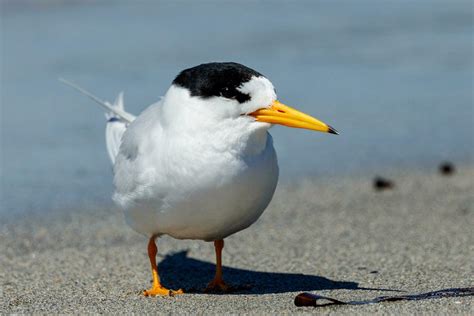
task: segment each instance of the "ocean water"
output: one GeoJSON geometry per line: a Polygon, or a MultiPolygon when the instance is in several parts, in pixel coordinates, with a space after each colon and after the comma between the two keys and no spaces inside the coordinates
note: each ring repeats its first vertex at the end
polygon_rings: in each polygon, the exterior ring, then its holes
{"type": "Polygon", "coordinates": [[[271,130],[279,157],[282,181],[290,181],[298,177],[343,174],[371,174],[394,168],[434,168],[443,159],[465,164],[474,162],[473,56],[473,13],[471,1],[378,1],[241,1],[237,2],[199,1],[24,1],[2,0],[1,5],[1,100],[1,193],[0,214],[17,214],[62,209],[76,211],[86,207],[109,205],[112,188],[112,174],[104,143],[104,117],[101,110],[88,99],[58,82],[58,76],[72,80],[104,99],[113,100],[119,91],[124,91],[126,108],[135,115],[163,95],[176,74],[184,68],[210,61],[238,61],[266,75],[274,84],[281,101],[311,114],[334,126],[342,135],[336,136],[278,127],[271,130]]]}

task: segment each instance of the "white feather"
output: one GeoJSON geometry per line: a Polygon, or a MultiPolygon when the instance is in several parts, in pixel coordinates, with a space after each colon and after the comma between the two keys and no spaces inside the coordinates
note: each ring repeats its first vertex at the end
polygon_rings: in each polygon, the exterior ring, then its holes
{"type": "Polygon", "coordinates": [[[120,108],[111,106],[108,102],[102,100],[74,83],[62,78],[59,78],[59,82],[60,81],[92,99],[94,101],[105,108],[107,110],[115,114],[122,119],[128,123],[132,122],[135,118],[135,116],[127,112],[120,108]]]}
{"type": "MultiPolygon", "coordinates": [[[[112,164],[115,164],[115,159],[119,151],[119,148],[121,144],[122,137],[129,124],[122,119],[113,112],[109,112],[105,114],[107,120],[105,137],[106,135],[106,145],[108,154],[112,164]]],[[[123,92],[120,92],[117,98],[113,104],[108,104],[112,107],[123,111],[124,109],[123,96],[123,92]]]]}
{"type": "Polygon", "coordinates": [[[114,164],[121,142],[122,137],[129,123],[133,122],[135,120],[135,116],[129,113],[124,110],[124,103],[123,92],[120,92],[113,104],[100,99],[96,96],[77,85],[76,84],[62,78],[59,78],[60,81],[71,87],[90,98],[109,111],[104,114],[107,120],[105,134],[107,151],[112,164],[114,164]]]}

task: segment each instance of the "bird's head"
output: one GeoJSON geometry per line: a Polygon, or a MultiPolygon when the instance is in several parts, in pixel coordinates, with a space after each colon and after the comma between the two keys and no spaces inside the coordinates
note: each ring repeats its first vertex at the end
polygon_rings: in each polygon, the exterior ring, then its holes
{"type": "Polygon", "coordinates": [[[229,120],[245,120],[253,126],[268,128],[275,124],[336,134],[338,132],[330,126],[315,118],[288,106],[278,101],[273,85],[266,77],[254,70],[238,63],[229,62],[219,63],[215,62],[200,65],[184,70],[175,78],[170,89],[165,97],[165,108],[169,108],[168,114],[172,116],[176,113],[176,107],[180,107],[181,123],[185,125],[184,121],[197,119],[206,122],[229,120]]]}

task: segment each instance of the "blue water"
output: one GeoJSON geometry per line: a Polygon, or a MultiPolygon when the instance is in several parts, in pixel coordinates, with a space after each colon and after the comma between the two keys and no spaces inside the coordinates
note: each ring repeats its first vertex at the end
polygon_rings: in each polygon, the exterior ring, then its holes
{"type": "Polygon", "coordinates": [[[59,76],[73,80],[103,98],[111,100],[123,89],[128,111],[138,113],[164,93],[175,75],[183,68],[210,61],[237,61],[256,69],[272,80],[281,101],[314,115],[336,127],[342,135],[336,136],[278,127],[272,129],[281,167],[281,181],[297,176],[330,175],[344,173],[372,173],[391,168],[430,168],[445,159],[460,163],[474,163],[473,54],[473,14],[471,1],[378,1],[339,1],[283,2],[247,1],[240,2],[194,1],[165,2],[151,1],[118,1],[96,2],[64,1],[3,1],[1,8],[1,213],[42,212],[60,208],[76,210],[110,203],[112,173],[104,145],[104,118],[100,109],[90,101],[56,81],[59,76]]]}

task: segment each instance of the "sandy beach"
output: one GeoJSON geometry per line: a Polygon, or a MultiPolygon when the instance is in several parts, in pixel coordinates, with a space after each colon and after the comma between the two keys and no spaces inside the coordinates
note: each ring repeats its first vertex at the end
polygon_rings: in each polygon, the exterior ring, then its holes
{"type": "MultiPolygon", "coordinates": [[[[298,308],[293,305],[294,296],[304,291],[346,300],[370,299],[382,295],[408,294],[454,287],[472,287],[474,283],[474,194],[474,167],[463,166],[451,177],[442,176],[435,171],[391,172],[387,175],[395,182],[395,189],[377,193],[372,187],[371,176],[309,179],[279,186],[273,201],[260,220],[248,229],[227,239],[223,256],[225,280],[243,290],[227,295],[216,295],[199,293],[213,275],[214,257],[212,244],[198,241],[178,241],[165,236],[158,241],[160,268],[163,283],[172,288],[182,288],[189,293],[175,297],[146,298],[139,293],[149,285],[150,276],[145,237],[137,234],[127,227],[118,211],[111,209],[99,209],[51,212],[24,218],[10,218],[1,225],[0,261],[1,313],[29,313],[33,312],[64,313],[244,313],[252,314],[275,313],[316,312],[313,308],[298,308]]],[[[337,306],[318,308],[317,312],[327,314],[406,313],[471,314],[474,306],[472,297],[384,303],[358,306],[337,306]]]]}
{"type": "MultiPolygon", "coordinates": [[[[472,1],[415,0],[407,1],[142,1],[0,0],[0,114],[0,314],[100,314],[278,314],[309,313],[336,314],[474,314],[474,296],[356,305],[296,308],[294,297],[305,291],[345,301],[367,300],[386,295],[406,295],[451,288],[474,287],[474,145],[472,1]],[[276,126],[270,130],[278,157],[280,180],[275,197],[264,214],[251,228],[227,238],[223,253],[224,279],[239,290],[225,295],[201,293],[214,274],[215,257],[213,243],[175,240],[166,236],[158,240],[160,274],[164,285],[173,289],[183,288],[186,294],[175,297],[146,298],[140,293],[152,284],[146,238],[128,228],[120,211],[112,205],[113,168],[106,149],[104,112],[90,99],[57,81],[63,77],[111,103],[123,91],[126,112],[138,115],[165,95],[180,71],[200,64],[219,61],[238,62],[259,72],[272,81],[278,100],[333,126],[341,136],[276,126]],[[376,192],[372,182],[377,175],[395,181],[395,188],[376,192]],[[442,160],[454,162],[457,171],[451,176],[442,176],[437,169],[442,160]]],[[[184,128],[188,121],[173,109],[169,111],[184,128]]],[[[244,88],[230,76],[225,88],[244,88]]],[[[196,123],[213,117],[200,113],[196,123]]],[[[180,153],[194,156],[201,148],[180,153]]],[[[207,143],[187,137],[189,144],[207,143]]]]}

